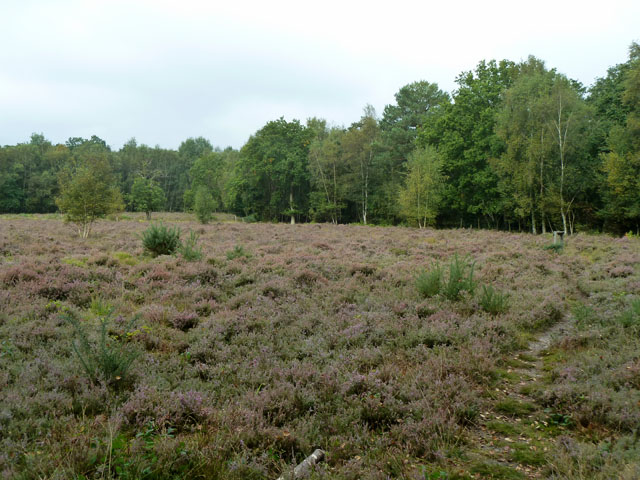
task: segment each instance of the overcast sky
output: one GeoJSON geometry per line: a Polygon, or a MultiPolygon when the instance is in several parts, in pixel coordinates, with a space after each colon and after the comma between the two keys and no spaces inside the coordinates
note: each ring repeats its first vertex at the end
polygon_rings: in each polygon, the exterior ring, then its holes
{"type": "Polygon", "coordinates": [[[434,82],[450,93],[455,87],[455,78],[461,71],[472,70],[480,59],[524,60],[531,53],[562,72],[588,85],[605,74],[608,67],[626,61],[630,42],[640,40],[640,0],[601,2],[557,0],[463,1],[286,1],[104,0],[0,0],[0,145],[27,141],[33,132],[43,133],[52,143],[63,142],[69,137],[98,135],[116,149],[133,136],[141,143],[175,149],[187,137],[204,136],[215,145],[241,147],[248,137],[268,121],[284,116],[287,120],[318,116],[340,125],[348,125],[359,118],[365,105],[372,104],[380,114],[401,86],[420,79],[434,82]]]}

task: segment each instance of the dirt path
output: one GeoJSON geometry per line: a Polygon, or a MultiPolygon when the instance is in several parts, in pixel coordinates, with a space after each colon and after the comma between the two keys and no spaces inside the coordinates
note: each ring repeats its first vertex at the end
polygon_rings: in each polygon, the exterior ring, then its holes
{"type": "Polygon", "coordinates": [[[528,349],[523,353],[533,356],[539,356],[541,352],[549,348],[555,338],[561,337],[568,333],[568,328],[570,325],[570,318],[565,316],[562,320],[541,334],[538,339],[530,343],[528,349]]]}
{"type": "Polygon", "coordinates": [[[524,350],[514,354],[505,360],[506,365],[502,372],[502,378],[494,388],[493,397],[493,409],[480,414],[477,428],[472,434],[472,444],[478,445],[473,461],[471,471],[475,478],[515,479],[535,479],[544,478],[544,473],[548,460],[548,454],[554,446],[554,438],[563,427],[538,404],[531,393],[539,388],[545,376],[545,357],[554,340],[565,335],[571,323],[571,317],[567,317],[545,331],[524,350]]]}

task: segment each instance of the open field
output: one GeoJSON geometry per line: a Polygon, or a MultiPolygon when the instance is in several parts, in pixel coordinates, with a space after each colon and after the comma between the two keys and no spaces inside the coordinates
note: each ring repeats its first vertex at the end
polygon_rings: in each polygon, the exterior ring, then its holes
{"type": "MultiPolygon", "coordinates": [[[[313,478],[359,479],[564,478],[640,478],[640,239],[577,235],[559,252],[546,248],[551,237],[472,230],[424,230],[355,226],[218,223],[202,226],[181,215],[164,217],[181,228],[199,233],[203,259],[189,263],[181,255],[152,258],[143,252],[140,235],[148,225],[139,217],[97,223],[92,237],[81,242],[72,227],[53,217],[0,217],[0,473],[7,478],[171,478],[274,479],[319,447],[328,454],[313,478]],[[100,351],[100,322],[112,308],[108,344],[119,356],[135,355],[130,367],[109,378],[89,376],[82,363],[100,351]],[[448,292],[449,266],[456,256],[463,266],[475,261],[472,291],[448,292]],[[432,297],[420,294],[415,278],[426,269],[433,272],[436,262],[442,266],[444,283],[432,297]],[[92,350],[82,353],[83,332],[92,350]]],[[[422,276],[421,291],[429,294],[429,278],[422,276]]]]}

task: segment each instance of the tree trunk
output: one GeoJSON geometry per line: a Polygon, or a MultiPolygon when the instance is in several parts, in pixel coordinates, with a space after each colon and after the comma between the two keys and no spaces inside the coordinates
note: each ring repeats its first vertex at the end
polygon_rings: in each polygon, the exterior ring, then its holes
{"type": "Polygon", "coordinates": [[[563,224],[564,234],[567,235],[567,223],[565,207],[564,194],[565,159],[566,140],[567,138],[569,123],[569,118],[563,125],[562,120],[562,111],[563,107],[562,100],[562,96],[560,96],[558,106],[558,119],[555,125],[558,137],[558,143],[560,158],[560,207],[562,220],[563,224]]]}
{"type": "MultiPolygon", "coordinates": [[[[543,201],[544,189],[544,156],[542,153],[540,156],[540,197],[539,197],[541,217],[541,223],[542,233],[545,234],[546,232],[546,225],[544,207],[543,201]]],[[[544,128],[541,131],[541,150],[544,143],[544,128]]]]}
{"type": "Polygon", "coordinates": [[[83,223],[81,227],[80,229],[79,227],[79,233],[82,239],[84,239],[88,238],[90,231],[90,223],[83,223]]]}
{"type": "Polygon", "coordinates": [[[338,217],[337,194],[337,181],[336,166],[334,161],[333,166],[333,209],[332,222],[335,224],[339,223],[338,222],[338,217]]]}
{"type": "Polygon", "coordinates": [[[532,233],[533,234],[537,234],[536,223],[535,217],[535,213],[533,209],[531,211],[532,233]]]}
{"type": "Polygon", "coordinates": [[[291,215],[290,224],[295,224],[295,216],[293,210],[293,193],[294,192],[290,191],[290,205],[291,215]]]}

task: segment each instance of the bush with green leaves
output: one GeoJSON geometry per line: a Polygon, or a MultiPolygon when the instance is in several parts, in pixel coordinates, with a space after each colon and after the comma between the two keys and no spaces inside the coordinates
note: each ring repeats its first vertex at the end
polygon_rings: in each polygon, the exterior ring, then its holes
{"type": "Polygon", "coordinates": [[[442,267],[438,263],[434,264],[430,270],[425,270],[416,277],[415,285],[420,295],[425,298],[434,296],[441,293],[449,300],[454,301],[460,298],[461,292],[466,291],[471,295],[474,294],[477,284],[474,275],[475,263],[466,258],[461,258],[456,254],[451,261],[448,267],[448,275],[445,277],[442,267]]]}
{"type": "Polygon", "coordinates": [[[142,239],[144,249],[150,253],[155,257],[161,255],[174,255],[181,245],[180,238],[181,232],[179,228],[175,227],[170,228],[163,224],[152,224],[148,229],[143,232],[142,239]]]}
{"type": "Polygon", "coordinates": [[[197,245],[197,242],[199,237],[194,231],[190,231],[189,237],[185,240],[179,248],[179,252],[185,260],[190,262],[200,260],[202,257],[202,248],[197,245]]]}
{"type": "Polygon", "coordinates": [[[416,278],[415,282],[416,288],[421,296],[425,298],[432,297],[438,294],[441,288],[443,274],[441,266],[438,264],[434,264],[430,270],[426,270],[420,273],[416,278]]]}
{"type": "Polygon", "coordinates": [[[447,279],[443,285],[442,292],[446,298],[453,301],[460,298],[461,292],[465,291],[472,295],[474,294],[477,283],[473,277],[474,275],[475,263],[466,258],[461,258],[456,254],[449,265],[447,279]]]}
{"type": "MultiPolygon", "coordinates": [[[[109,335],[110,320],[112,312],[100,318],[97,339],[91,339],[86,327],[86,322],[80,320],[75,312],[69,310],[61,317],[73,327],[72,347],[90,380],[95,384],[103,382],[109,386],[117,386],[126,384],[128,370],[139,355],[138,351],[126,345],[122,338],[109,335]]],[[[124,328],[123,336],[130,332],[137,317],[133,317],[124,328]]]]}
{"type": "Polygon", "coordinates": [[[504,313],[508,308],[508,295],[494,289],[493,286],[487,286],[483,285],[482,290],[483,290],[479,300],[480,305],[483,310],[493,315],[504,313]]]}

